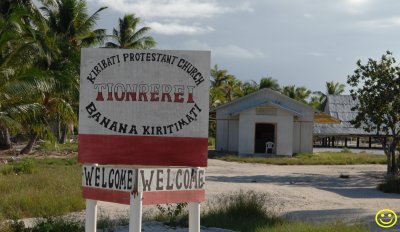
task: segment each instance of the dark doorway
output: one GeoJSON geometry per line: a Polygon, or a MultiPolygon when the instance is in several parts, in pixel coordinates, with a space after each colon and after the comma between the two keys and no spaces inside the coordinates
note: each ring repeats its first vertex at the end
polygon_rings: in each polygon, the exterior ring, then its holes
{"type": "Polygon", "coordinates": [[[275,147],[275,126],[274,124],[256,123],[255,134],[255,153],[265,153],[266,151],[266,142],[273,142],[275,147]]]}

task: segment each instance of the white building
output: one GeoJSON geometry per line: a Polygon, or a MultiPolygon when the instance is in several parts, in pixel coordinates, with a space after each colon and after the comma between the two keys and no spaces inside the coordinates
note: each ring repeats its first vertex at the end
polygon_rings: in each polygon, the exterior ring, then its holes
{"type": "Polygon", "coordinates": [[[274,145],[274,149],[268,149],[268,153],[280,155],[292,156],[293,154],[303,152],[312,153],[313,149],[313,126],[315,109],[307,105],[292,99],[275,91],[268,89],[262,89],[254,93],[237,99],[229,103],[216,108],[216,122],[217,126],[216,135],[216,151],[224,151],[237,152],[242,156],[266,153],[266,143],[271,141],[274,145]]]}

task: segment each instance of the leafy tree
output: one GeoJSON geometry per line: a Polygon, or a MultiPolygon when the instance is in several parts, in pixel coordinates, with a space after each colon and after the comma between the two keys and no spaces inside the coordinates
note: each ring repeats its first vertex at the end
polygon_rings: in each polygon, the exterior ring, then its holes
{"type": "Polygon", "coordinates": [[[381,141],[387,158],[387,173],[391,175],[399,175],[400,157],[396,157],[396,148],[399,144],[400,134],[400,67],[396,65],[396,61],[391,52],[387,51],[378,62],[370,58],[364,66],[359,59],[357,63],[358,68],[354,72],[354,74],[348,76],[347,83],[354,88],[350,90],[351,96],[359,103],[352,109],[358,113],[353,123],[355,127],[362,128],[368,132],[375,132],[383,137],[381,141]]]}
{"type": "Polygon", "coordinates": [[[280,91],[280,87],[277,80],[272,78],[273,77],[262,77],[260,80],[259,88],[261,89],[264,88],[268,88],[276,91],[280,91]]]}
{"type": "Polygon", "coordinates": [[[156,43],[152,36],[144,36],[150,29],[150,27],[143,27],[138,29],[140,22],[140,18],[135,16],[134,14],[129,14],[119,19],[119,29],[113,29],[112,37],[115,42],[107,42],[105,47],[112,48],[124,48],[143,49],[147,49],[155,47],[156,43]]]}

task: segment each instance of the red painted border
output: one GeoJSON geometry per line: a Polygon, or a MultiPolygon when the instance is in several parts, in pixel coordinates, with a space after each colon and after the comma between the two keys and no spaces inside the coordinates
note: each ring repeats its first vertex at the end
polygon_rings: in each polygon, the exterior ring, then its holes
{"type": "Polygon", "coordinates": [[[180,166],[207,167],[208,143],[208,138],[194,138],[172,137],[148,136],[133,136],[105,135],[79,134],[78,160],[82,163],[115,164],[140,165],[163,166],[180,166]]]}
{"type": "MultiPolygon", "coordinates": [[[[185,190],[181,191],[171,191],[149,192],[143,192],[143,205],[161,204],[170,203],[195,202],[203,202],[205,199],[205,190],[185,190]]],[[[130,205],[130,193],[121,191],[110,190],[86,187],[82,187],[82,194],[85,199],[89,199],[117,203],[130,205]]]]}

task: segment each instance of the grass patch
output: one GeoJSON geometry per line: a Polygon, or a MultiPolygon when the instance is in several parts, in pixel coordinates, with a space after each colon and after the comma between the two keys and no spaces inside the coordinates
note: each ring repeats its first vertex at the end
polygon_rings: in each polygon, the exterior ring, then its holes
{"type": "Polygon", "coordinates": [[[31,174],[37,169],[35,160],[30,158],[27,158],[20,161],[14,161],[0,166],[0,172],[2,175],[6,175],[17,174],[15,175],[22,174],[31,174]]]}
{"type": "Polygon", "coordinates": [[[77,152],[78,150],[78,143],[75,142],[62,144],[48,142],[44,142],[40,144],[40,149],[43,151],[54,151],[71,153],[72,152],[77,152]]]}
{"type": "Polygon", "coordinates": [[[208,140],[208,149],[211,150],[215,150],[215,138],[211,137],[209,137],[208,140]]]}
{"type": "Polygon", "coordinates": [[[124,216],[122,215],[117,216],[119,217],[113,218],[112,218],[108,215],[106,215],[100,214],[98,219],[97,222],[97,227],[98,231],[102,231],[106,232],[111,231],[117,231],[117,227],[124,226],[129,226],[129,215],[124,216]]]}
{"type": "Polygon", "coordinates": [[[215,158],[220,160],[233,162],[254,163],[266,164],[283,165],[343,165],[366,164],[386,164],[386,158],[384,155],[364,154],[360,154],[341,152],[324,152],[326,153],[304,154],[299,154],[292,157],[270,157],[266,158],[260,157],[240,157],[236,155],[216,156],[215,158]]]}
{"type": "Polygon", "coordinates": [[[157,204],[156,206],[158,210],[158,212],[155,216],[154,220],[163,222],[168,225],[173,227],[178,226],[188,226],[188,213],[186,209],[188,204],[186,203],[179,203],[175,204],[157,204]]]}
{"type": "Polygon", "coordinates": [[[384,182],[378,185],[378,189],[386,193],[399,193],[400,195],[400,177],[389,177],[384,180],[384,182]]]}
{"type": "Polygon", "coordinates": [[[247,232],[334,232],[338,231],[345,232],[364,232],[369,230],[365,227],[360,225],[350,225],[340,222],[317,224],[307,222],[293,221],[277,216],[266,206],[269,199],[265,194],[256,193],[252,191],[246,192],[241,191],[232,195],[226,195],[219,198],[214,202],[211,203],[210,210],[202,215],[202,225],[209,227],[216,227],[228,229],[236,231],[247,232]]]}
{"type": "Polygon", "coordinates": [[[23,159],[19,161],[13,161],[6,165],[0,165],[0,194],[1,198],[0,205],[0,217],[11,219],[12,218],[43,217],[56,216],[75,211],[81,210],[85,208],[84,200],[81,195],[81,166],[77,164],[77,157],[70,157],[66,158],[23,159]],[[35,171],[29,172],[30,168],[35,171]]]}
{"type": "Polygon", "coordinates": [[[366,227],[359,225],[348,225],[342,222],[327,223],[321,224],[314,224],[305,222],[295,221],[284,221],[286,222],[270,227],[257,228],[255,231],[258,232],[339,232],[337,231],[344,232],[363,232],[370,231],[366,227]]]}
{"type": "Polygon", "coordinates": [[[85,230],[83,222],[75,220],[51,217],[51,218],[42,219],[35,222],[35,225],[31,228],[26,228],[24,223],[22,221],[12,220],[14,221],[3,222],[0,226],[0,231],[3,232],[73,232],[84,232],[85,230]]]}
{"type": "Polygon", "coordinates": [[[241,191],[232,195],[223,195],[210,204],[210,208],[201,218],[203,226],[210,227],[217,227],[239,231],[245,232],[248,231],[254,231],[258,228],[265,227],[270,227],[276,224],[284,222],[283,220],[271,214],[266,208],[267,196],[263,194],[256,193],[252,191],[246,192],[241,191]]]}

